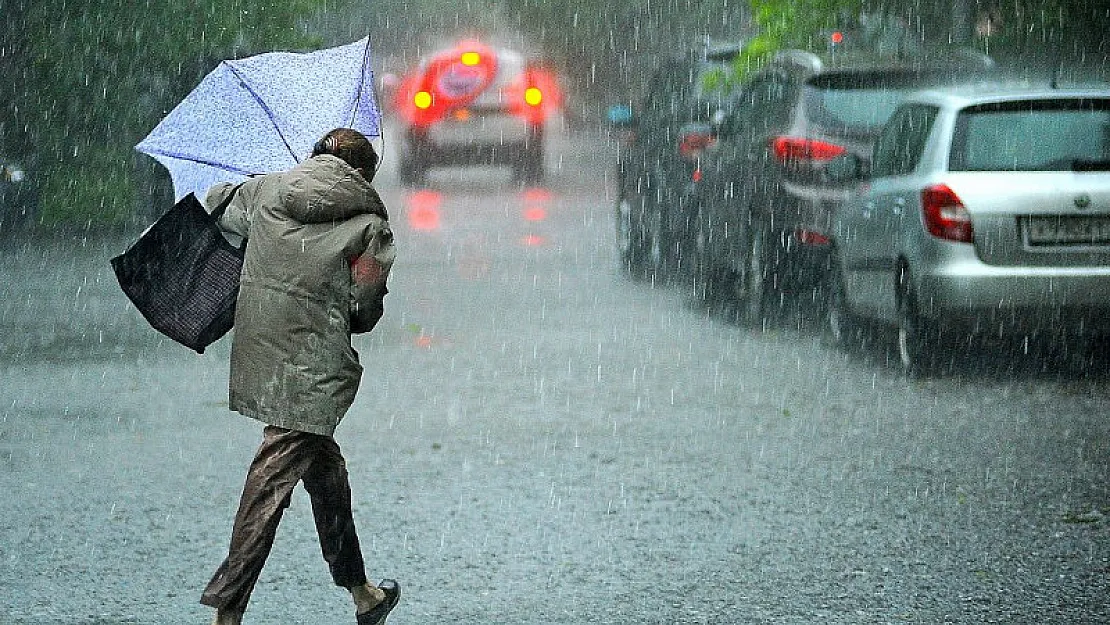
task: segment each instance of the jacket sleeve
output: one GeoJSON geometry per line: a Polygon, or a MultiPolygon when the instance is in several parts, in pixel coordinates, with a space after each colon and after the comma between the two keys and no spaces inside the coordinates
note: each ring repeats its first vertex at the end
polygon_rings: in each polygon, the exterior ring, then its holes
{"type": "Polygon", "coordinates": [[[351,259],[350,328],[352,333],[362,333],[371,331],[383,316],[385,296],[388,292],[387,281],[396,254],[392,232],[387,221],[375,215],[366,217],[368,224],[364,232],[365,249],[360,255],[351,259]]]}

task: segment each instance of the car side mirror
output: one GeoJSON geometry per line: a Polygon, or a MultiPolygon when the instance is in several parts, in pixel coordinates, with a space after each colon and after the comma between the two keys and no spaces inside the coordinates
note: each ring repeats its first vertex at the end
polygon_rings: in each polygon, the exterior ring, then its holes
{"type": "Polygon", "coordinates": [[[727,123],[729,117],[727,112],[722,109],[717,109],[710,118],[710,124],[715,135],[722,137],[729,137],[731,134],[731,124],[727,123]]]}
{"type": "Polygon", "coordinates": [[[830,182],[839,183],[848,183],[863,180],[869,177],[870,173],[868,164],[859,156],[853,153],[844,153],[830,160],[825,167],[825,175],[830,182]]]}
{"type": "Polygon", "coordinates": [[[610,125],[620,128],[632,128],[636,126],[636,119],[631,105],[616,105],[609,108],[607,112],[607,119],[610,125]]]}

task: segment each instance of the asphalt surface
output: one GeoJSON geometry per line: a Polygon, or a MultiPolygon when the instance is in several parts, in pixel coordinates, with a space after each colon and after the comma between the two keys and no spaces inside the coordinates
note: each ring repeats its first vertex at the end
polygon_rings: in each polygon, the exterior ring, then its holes
{"type": "MultiPolygon", "coordinates": [[[[612,147],[597,132],[553,139],[546,187],[521,190],[501,170],[436,171],[423,191],[399,189],[388,157],[379,184],[392,215],[400,252],[380,329],[355,341],[367,370],[358,399],[336,434],[352,473],[356,518],[371,576],[400,579],[404,594],[389,623],[1110,623],[1110,412],[1108,359],[1097,350],[1070,348],[1062,355],[1020,346],[969,355],[957,370],[941,378],[911,382],[898,373],[880,339],[848,355],[825,345],[815,328],[788,315],[760,332],[740,327],[694,303],[683,285],[631,283],[617,270],[612,241],[612,147]]],[[[120,294],[107,262],[135,234],[68,232],[3,240],[0,253],[0,624],[207,624],[212,612],[198,603],[199,593],[224,555],[245,468],[260,439],[261,425],[227,411],[227,339],[201,357],[154,334],[120,294]]],[[[307,495],[298,489],[244,623],[354,623],[349,598],[330,581],[316,542],[307,495]]]]}

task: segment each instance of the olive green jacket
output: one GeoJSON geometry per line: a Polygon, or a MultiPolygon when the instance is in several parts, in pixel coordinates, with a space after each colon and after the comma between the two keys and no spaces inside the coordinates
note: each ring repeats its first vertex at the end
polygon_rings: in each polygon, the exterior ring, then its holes
{"type": "MultiPolygon", "coordinates": [[[[326,154],[308,159],[289,171],[252,178],[241,186],[219,222],[223,230],[248,238],[234,325],[229,384],[231,409],[265,423],[295,430],[330,436],[354,400],[363,370],[350,340],[351,260],[361,254],[388,218],[384,205],[372,185],[341,159],[326,154]]],[[[235,188],[230,184],[218,184],[207,191],[206,206],[215,207],[235,188]]]]}

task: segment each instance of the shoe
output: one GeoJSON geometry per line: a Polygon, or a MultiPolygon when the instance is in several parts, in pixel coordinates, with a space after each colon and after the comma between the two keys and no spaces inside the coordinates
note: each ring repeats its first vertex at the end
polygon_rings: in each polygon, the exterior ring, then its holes
{"type": "Polygon", "coordinates": [[[373,608],[361,614],[356,614],[357,625],[383,625],[390,611],[396,606],[399,601],[400,595],[400,586],[396,580],[386,579],[381,582],[377,587],[385,593],[385,598],[373,608]]]}

